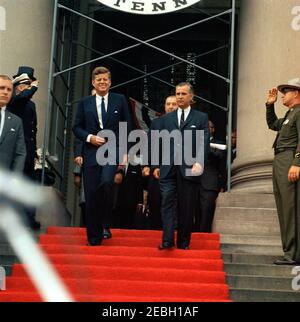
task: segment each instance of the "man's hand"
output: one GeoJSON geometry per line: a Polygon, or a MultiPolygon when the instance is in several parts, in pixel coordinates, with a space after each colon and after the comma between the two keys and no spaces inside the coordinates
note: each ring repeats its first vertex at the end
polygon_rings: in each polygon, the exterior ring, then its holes
{"type": "Polygon", "coordinates": [[[38,87],[39,82],[40,81],[36,80],[31,82],[31,86],[34,86],[38,87]]]}
{"type": "Polygon", "coordinates": [[[123,175],[120,173],[116,173],[115,175],[114,182],[115,184],[120,185],[122,183],[123,179],[123,175]]]}
{"type": "Polygon", "coordinates": [[[106,142],[106,140],[104,138],[93,135],[92,135],[90,139],[90,143],[95,146],[101,146],[105,144],[106,142]]]}
{"type": "Polygon", "coordinates": [[[288,174],[288,181],[292,183],[294,183],[298,181],[300,177],[300,167],[296,166],[291,166],[291,167],[288,174]]]}
{"type": "Polygon", "coordinates": [[[203,172],[203,168],[199,163],[195,163],[192,168],[191,171],[192,175],[195,176],[200,176],[203,172]]]}
{"type": "Polygon", "coordinates": [[[157,168],[153,171],[153,175],[155,179],[159,180],[160,178],[160,170],[161,169],[157,168]]]}
{"type": "Polygon", "coordinates": [[[267,98],[267,104],[270,105],[274,104],[277,100],[278,96],[278,89],[276,88],[271,88],[273,89],[269,90],[267,98]]]}
{"type": "Polygon", "coordinates": [[[81,156],[77,157],[74,159],[75,164],[81,167],[83,164],[83,157],[79,157],[81,156]]]}
{"type": "Polygon", "coordinates": [[[150,175],[150,167],[146,166],[142,169],[142,176],[145,177],[149,177],[150,175]]]}
{"type": "Polygon", "coordinates": [[[81,184],[81,176],[76,174],[74,176],[74,183],[76,187],[80,188],[81,184]]]}

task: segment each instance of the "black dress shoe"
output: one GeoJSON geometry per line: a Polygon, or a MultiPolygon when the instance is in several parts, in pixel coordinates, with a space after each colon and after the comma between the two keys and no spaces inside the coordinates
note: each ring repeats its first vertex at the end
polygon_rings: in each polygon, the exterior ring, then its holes
{"type": "Polygon", "coordinates": [[[189,246],[184,246],[180,245],[182,246],[177,246],[178,249],[185,250],[189,250],[190,249],[189,246]]]}
{"type": "Polygon", "coordinates": [[[42,227],[41,226],[40,222],[39,222],[35,220],[33,220],[30,224],[31,229],[34,230],[38,230],[42,227]]]}
{"type": "Polygon", "coordinates": [[[158,250],[163,250],[170,249],[174,247],[174,244],[168,242],[164,242],[158,246],[158,250]]]}
{"type": "Polygon", "coordinates": [[[282,258],[284,259],[279,259],[274,261],[274,264],[277,265],[296,265],[297,263],[297,262],[291,259],[287,258],[282,258]]]}
{"type": "Polygon", "coordinates": [[[103,234],[103,239],[108,239],[112,238],[112,234],[109,228],[103,228],[103,232],[102,236],[103,234]]]}
{"type": "Polygon", "coordinates": [[[85,245],[90,246],[100,246],[101,245],[101,241],[87,241],[89,242],[85,245]]]}

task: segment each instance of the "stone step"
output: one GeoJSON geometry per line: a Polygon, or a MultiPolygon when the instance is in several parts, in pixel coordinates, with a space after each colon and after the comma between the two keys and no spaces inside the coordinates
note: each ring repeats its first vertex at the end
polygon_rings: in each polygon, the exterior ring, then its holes
{"type": "Polygon", "coordinates": [[[269,290],[292,291],[293,291],[292,284],[294,277],[279,277],[259,276],[237,275],[227,275],[226,279],[227,283],[231,289],[239,288],[246,289],[269,290]]]}
{"type": "Polygon", "coordinates": [[[228,220],[240,222],[243,221],[258,221],[262,222],[278,223],[278,217],[276,209],[270,208],[257,208],[257,209],[242,207],[218,207],[215,212],[214,219],[215,221],[222,220],[228,220]]]}
{"type": "Polygon", "coordinates": [[[268,264],[272,265],[274,261],[278,259],[280,257],[276,255],[255,254],[232,253],[223,253],[222,256],[224,262],[226,263],[230,263],[251,264],[268,264]]]}
{"type": "Polygon", "coordinates": [[[270,222],[260,221],[243,221],[241,222],[233,220],[215,220],[213,227],[213,231],[221,234],[236,235],[244,235],[267,236],[274,236],[280,237],[280,231],[279,224],[270,222]]]}
{"type": "Polygon", "coordinates": [[[256,254],[261,254],[277,256],[281,256],[282,254],[282,248],[281,246],[271,245],[265,245],[245,244],[225,243],[221,245],[222,252],[227,253],[235,253],[256,254]]]}
{"type": "Polygon", "coordinates": [[[278,246],[282,246],[280,237],[266,236],[245,235],[232,235],[222,234],[221,237],[221,243],[228,244],[250,244],[261,245],[278,246]]]}
{"type": "Polygon", "coordinates": [[[239,275],[256,276],[279,277],[284,277],[289,278],[294,276],[292,273],[294,266],[280,266],[264,264],[259,264],[237,263],[225,263],[225,270],[226,274],[231,275],[239,275]]]}
{"type": "Polygon", "coordinates": [[[240,193],[236,193],[232,192],[230,193],[220,193],[218,198],[217,201],[217,207],[238,207],[259,208],[276,208],[275,200],[273,194],[258,194],[240,193]]]}
{"type": "Polygon", "coordinates": [[[271,290],[264,290],[252,289],[244,288],[246,289],[238,288],[230,289],[230,298],[235,302],[300,302],[300,291],[295,291],[291,292],[287,291],[271,290]]]}

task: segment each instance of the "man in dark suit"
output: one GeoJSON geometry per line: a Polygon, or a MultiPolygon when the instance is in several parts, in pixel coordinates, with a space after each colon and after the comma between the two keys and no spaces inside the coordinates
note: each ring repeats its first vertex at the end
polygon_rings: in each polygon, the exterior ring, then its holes
{"type": "MultiPolygon", "coordinates": [[[[182,139],[180,143],[176,140],[169,140],[170,146],[170,160],[166,160],[164,155],[160,160],[160,164],[159,168],[154,169],[154,176],[160,178],[160,188],[162,201],[161,209],[163,229],[162,243],[158,246],[159,250],[169,249],[175,245],[174,238],[176,215],[173,208],[177,198],[178,205],[177,240],[177,248],[186,250],[189,249],[192,227],[196,206],[196,195],[203,170],[204,165],[200,158],[204,159],[208,149],[209,140],[208,131],[208,119],[207,115],[198,111],[191,109],[194,93],[191,83],[184,82],[176,86],[176,95],[178,110],[168,114],[162,117],[159,122],[160,130],[166,130],[168,134],[176,130],[181,132],[182,139]],[[203,131],[204,137],[202,142],[197,142],[196,137],[198,131],[203,131]],[[186,154],[188,149],[192,154],[192,156],[186,154]],[[196,162],[191,158],[197,155],[196,162]],[[178,145],[182,147],[178,150],[178,145]],[[182,160],[179,159],[181,154],[182,160]],[[190,137],[186,136],[188,133],[190,137]]],[[[162,151],[165,149],[158,149],[162,151]]]]}
{"type": "Polygon", "coordinates": [[[37,138],[37,116],[35,103],[31,99],[38,89],[38,80],[33,76],[33,72],[30,72],[31,68],[28,67],[29,74],[25,73],[15,75],[13,81],[14,89],[14,93],[11,101],[8,106],[8,110],[22,119],[27,153],[25,164],[24,173],[27,177],[33,180],[35,179],[34,172],[34,168],[35,160],[37,157],[36,150],[37,152],[36,136],[37,138]],[[29,75],[35,80],[33,82],[29,75]]]}
{"type": "MultiPolygon", "coordinates": [[[[38,89],[38,81],[34,78],[32,68],[28,67],[24,67],[35,81],[32,81],[27,73],[18,74],[14,76],[13,82],[14,88],[14,93],[11,101],[8,106],[9,111],[21,118],[23,126],[27,155],[24,168],[24,174],[28,179],[32,180],[36,179],[34,170],[35,166],[35,160],[37,157],[37,147],[36,143],[37,129],[37,116],[35,103],[31,99],[38,89]]],[[[36,212],[35,208],[26,208],[25,212],[28,218],[28,223],[33,230],[40,229],[40,223],[35,218],[36,212]]]]}
{"type": "Polygon", "coordinates": [[[12,82],[8,76],[4,75],[0,75],[0,166],[13,171],[23,172],[26,156],[26,150],[23,129],[22,122],[20,118],[9,112],[6,108],[8,104],[11,99],[13,91],[13,86],[12,82]]]}
{"type": "MultiPolygon", "coordinates": [[[[207,162],[202,176],[201,177],[201,184],[199,185],[198,204],[195,220],[194,226],[194,230],[197,231],[209,233],[212,231],[212,226],[216,205],[216,200],[221,189],[222,177],[222,170],[223,160],[226,154],[222,150],[215,148],[211,146],[209,150],[207,162]]],[[[214,138],[215,128],[213,122],[209,121],[210,143],[223,144],[223,142],[219,141],[214,138]]]]}
{"type": "MultiPolygon", "coordinates": [[[[154,177],[150,170],[150,166],[145,166],[143,169],[143,176],[148,178],[148,197],[150,224],[151,229],[160,230],[162,229],[161,212],[161,198],[159,184],[159,178],[154,177]]],[[[175,95],[169,95],[165,100],[164,104],[164,108],[165,114],[167,114],[177,110],[177,101],[175,95]]],[[[152,129],[153,130],[159,130],[160,126],[159,127],[160,116],[152,120],[151,124],[150,133],[152,129]]],[[[151,154],[151,152],[149,149],[148,156],[149,158],[151,154]]],[[[177,206],[175,204],[174,208],[177,206]]]]}
{"type": "MultiPolygon", "coordinates": [[[[119,122],[127,122],[128,130],[131,130],[131,117],[129,111],[127,102],[124,96],[119,94],[109,92],[111,84],[111,73],[106,67],[97,67],[92,74],[92,84],[96,91],[96,95],[84,98],[79,102],[73,131],[77,138],[84,142],[83,151],[83,174],[86,203],[86,218],[88,245],[93,246],[100,245],[104,234],[106,238],[111,237],[111,233],[109,229],[111,225],[111,218],[113,199],[113,190],[114,178],[117,168],[117,164],[99,165],[96,158],[98,149],[106,143],[105,139],[97,135],[101,130],[110,130],[115,134],[116,142],[119,142],[119,122]]],[[[123,160],[118,160],[119,163],[125,163],[125,154],[123,160]]],[[[116,155],[118,156],[120,147],[117,147],[116,155]]]]}

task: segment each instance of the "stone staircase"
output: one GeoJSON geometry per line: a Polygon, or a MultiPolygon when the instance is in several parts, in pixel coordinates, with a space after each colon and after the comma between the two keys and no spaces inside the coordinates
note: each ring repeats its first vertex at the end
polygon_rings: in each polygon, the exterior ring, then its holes
{"type": "Polygon", "coordinates": [[[227,281],[230,288],[231,300],[239,302],[300,302],[300,291],[293,291],[292,282],[296,275],[292,274],[293,267],[287,266],[277,266],[273,264],[273,261],[282,255],[282,251],[279,226],[274,198],[272,194],[245,194],[227,193],[219,195],[215,216],[214,225],[214,231],[221,234],[221,238],[223,257],[225,264],[225,270],[227,274],[227,281]]]}

